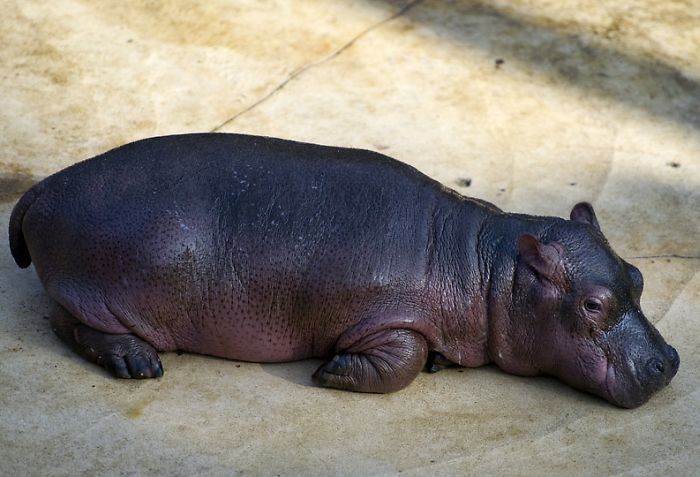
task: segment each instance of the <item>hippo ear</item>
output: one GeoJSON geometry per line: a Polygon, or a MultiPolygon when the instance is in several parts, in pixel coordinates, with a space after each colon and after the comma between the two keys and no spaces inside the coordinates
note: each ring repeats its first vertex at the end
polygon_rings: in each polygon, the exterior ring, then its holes
{"type": "Polygon", "coordinates": [[[520,236],[518,240],[518,250],[522,260],[532,268],[540,275],[548,279],[553,281],[556,275],[557,269],[562,259],[562,251],[561,247],[554,244],[544,244],[532,235],[527,233],[520,236]]]}
{"type": "Polygon", "coordinates": [[[575,205],[571,211],[570,216],[571,220],[591,225],[599,231],[601,231],[599,224],[596,217],[595,213],[591,204],[586,202],[582,202],[575,205]]]}

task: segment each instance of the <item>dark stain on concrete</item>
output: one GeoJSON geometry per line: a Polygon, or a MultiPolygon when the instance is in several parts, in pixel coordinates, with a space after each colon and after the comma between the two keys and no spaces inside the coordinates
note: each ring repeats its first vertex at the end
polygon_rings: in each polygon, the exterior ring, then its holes
{"type": "Polygon", "coordinates": [[[3,167],[4,171],[0,173],[0,203],[10,202],[17,199],[33,185],[42,179],[31,174],[24,167],[16,165],[11,165],[3,167]]]}

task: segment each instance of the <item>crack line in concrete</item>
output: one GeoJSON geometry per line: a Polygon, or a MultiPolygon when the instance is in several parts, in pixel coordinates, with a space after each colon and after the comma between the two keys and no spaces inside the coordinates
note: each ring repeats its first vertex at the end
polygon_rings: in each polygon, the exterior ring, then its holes
{"type": "Polygon", "coordinates": [[[348,49],[364,36],[387,23],[392,21],[402,16],[416,6],[425,0],[414,0],[406,5],[397,12],[381,21],[371,26],[359,33],[333,53],[320,60],[306,64],[293,70],[286,79],[279,84],[274,89],[252,104],[212,129],[208,132],[216,132],[234,121],[242,115],[250,111],[273,96],[285,87],[289,83],[307,71],[315,67],[322,65],[338,56],[348,49]]]}
{"type": "Polygon", "coordinates": [[[668,258],[686,259],[691,260],[700,260],[700,256],[692,256],[673,254],[664,254],[660,255],[638,256],[626,257],[632,259],[647,259],[668,258]]]}
{"type": "Polygon", "coordinates": [[[684,295],[690,285],[695,279],[695,278],[700,272],[695,273],[690,277],[682,284],[682,288],[674,295],[672,300],[666,307],[661,317],[657,321],[653,323],[656,327],[662,320],[666,319],[680,297],[684,295]]]}

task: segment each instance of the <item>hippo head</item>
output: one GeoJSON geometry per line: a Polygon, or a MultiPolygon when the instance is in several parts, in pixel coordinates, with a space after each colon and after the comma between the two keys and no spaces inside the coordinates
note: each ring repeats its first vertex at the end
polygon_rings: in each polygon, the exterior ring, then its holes
{"type": "Polygon", "coordinates": [[[647,401],[652,394],[669,383],[679,368],[679,356],[642,313],[640,306],[643,278],[639,270],[619,257],[611,248],[601,232],[591,204],[581,203],[573,208],[570,221],[557,221],[538,238],[528,234],[521,235],[516,243],[519,251],[515,273],[514,306],[523,311],[517,319],[528,324],[528,329],[515,341],[527,342],[529,369],[520,374],[550,374],[577,388],[596,394],[616,405],[627,408],[636,407],[647,401]]]}

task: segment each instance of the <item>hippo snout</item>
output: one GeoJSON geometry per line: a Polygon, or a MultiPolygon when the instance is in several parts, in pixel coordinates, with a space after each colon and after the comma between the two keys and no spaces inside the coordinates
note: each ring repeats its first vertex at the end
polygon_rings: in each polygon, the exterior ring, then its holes
{"type": "Polygon", "coordinates": [[[656,380],[663,381],[663,385],[668,384],[678,371],[679,364],[680,360],[677,352],[673,346],[667,345],[664,353],[649,359],[642,371],[646,375],[640,377],[642,381],[656,380]]]}
{"type": "Polygon", "coordinates": [[[670,373],[669,380],[674,377],[677,372],[679,367],[680,361],[679,355],[675,348],[669,345],[668,345],[667,349],[667,353],[669,361],[671,365],[672,372],[670,373]]]}
{"type": "Polygon", "coordinates": [[[610,341],[617,344],[614,348],[609,365],[606,382],[609,400],[622,407],[629,408],[637,407],[647,401],[652,394],[669,384],[678,371],[680,363],[679,355],[674,347],[666,343],[659,333],[646,319],[641,313],[627,316],[610,341]]]}

